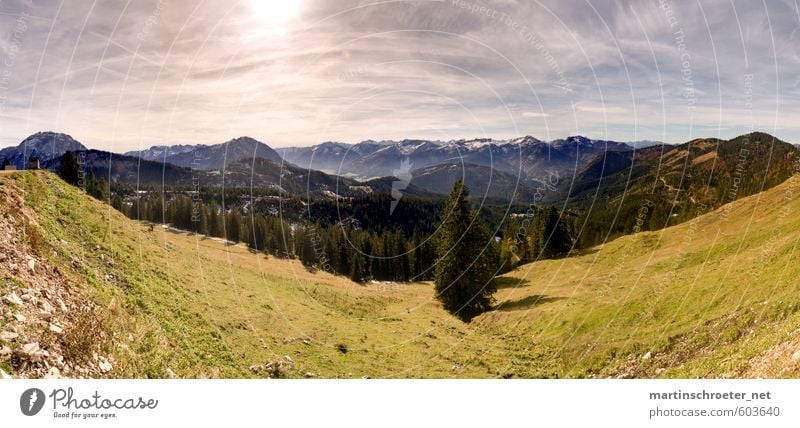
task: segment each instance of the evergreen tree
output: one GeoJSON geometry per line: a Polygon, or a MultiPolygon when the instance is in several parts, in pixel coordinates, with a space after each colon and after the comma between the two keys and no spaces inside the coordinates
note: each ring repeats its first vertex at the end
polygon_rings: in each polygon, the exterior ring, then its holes
{"type": "Polygon", "coordinates": [[[79,187],[83,185],[84,177],[83,170],[76,155],[72,151],[67,151],[62,156],[60,160],[60,175],[63,180],[72,185],[79,187]]]}
{"type": "Polygon", "coordinates": [[[455,183],[445,207],[436,245],[437,261],[434,280],[437,297],[449,312],[466,321],[490,308],[495,287],[492,280],[496,269],[497,252],[487,227],[470,208],[467,199],[469,190],[460,179],[455,183]]]}
{"type": "Polygon", "coordinates": [[[225,240],[226,239],[233,242],[239,242],[241,238],[240,225],[240,216],[234,211],[232,211],[226,215],[227,219],[226,234],[225,240]]]}
{"type": "Polygon", "coordinates": [[[558,257],[566,253],[571,249],[573,242],[569,225],[565,217],[562,217],[557,207],[548,206],[537,213],[534,217],[529,230],[530,260],[546,259],[558,257]]]}
{"type": "Polygon", "coordinates": [[[110,187],[107,181],[103,177],[96,180],[94,187],[95,189],[92,196],[101,201],[108,203],[110,199],[110,187]]]}
{"type": "Polygon", "coordinates": [[[391,251],[392,255],[392,276],[394,281],[408,281],[409,277],[409,263],[405,239],[400,230],[396,230],[392,233],[386,235],[390,235],[390,241],[393,247],[391,251]]]}
{"type": "Polygon", "coordinates": [[[334,244],[338,249],[338,253],[336,256],[336,266],[335,264],[336,271],[342,274],[346,274],[350,272],[351,266],[350,254],[353,250],[352,246],[347,239],[347,234],[342,230],[336,227],[334,244]]]}
{"type": "Polygon", "coordinates": [[[374,248],[369,235],[365,235],[362,241],[361,247],[361,251],[365,258],[363,267],[364,277],[366,279],[370,278],[374,278],[374,264],[375,258],[373,254],[373,248],[374,248]]]}
{"type": "Polygon", "coordinates": [[[303,265],[309,267],[313,266],[316,262],[315,257],[313,237],[313,228],[306,226],[300,226],[295,231],[295,249],[297,256],[303,265]]]}
{"type": "Polygon", "coordinates": [[[212,200],[210,204],[209,211],[208,225],[209,235],[215,237],[223,237],[223,228],[220,221],[219,208],[215,200],[212,200]]]}
{"type": "Polygon", "coordinates": [[[128,214],[126,211],[121,197],[117,195],[113,195],[111,199],[111,204],[113,208],[120,212],[121,212],[127,216],[128,214]]]}
{"type": "Polygon", "coordinates": [[[197,232],[204,235],[209,235],[208,214],[207,215],[208,209],[204,204],[200,204],[197,208],[199,212],[199,218],[196,219],[198,224],[197,227],[197,232]]]}
{"type": "Polygon", "coordinates": [[[359,283],[364,282],[365,278],[363,267],[362,258],[360,254],[353,254],[349,277],[353,281],[359,283]]]}
{"type": "Polygon", "coordinates": [[[109,199],[108,198],[108,182],[101,178],[99,180],[91,170],[85,178],[85,189],[88,194],[92,196],[96,199],[107,203],[109,199]]]}

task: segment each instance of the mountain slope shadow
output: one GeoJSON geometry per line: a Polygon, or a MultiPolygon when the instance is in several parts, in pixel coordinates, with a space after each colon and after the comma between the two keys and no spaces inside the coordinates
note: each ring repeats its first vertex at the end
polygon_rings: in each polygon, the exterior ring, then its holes
{"type": "Polygon", "coordinates": [[[495,277],[493,280],[493,284],[498,290],[505,289],[509,289],[522,288],[526,287],[530,285],[529,281],[513,277],[508,277],[502,276],[500,277],[495,277]]]}
{"type": "Polygon", "coordinates": [[[499,311],[513,311],[529,309],[542,304],[556,301],[566,299],[566,297],[548,296],[535,294],[535,295],[528,296],[515,300],[507,300],[500,303],[495,309],[499,311]]]}

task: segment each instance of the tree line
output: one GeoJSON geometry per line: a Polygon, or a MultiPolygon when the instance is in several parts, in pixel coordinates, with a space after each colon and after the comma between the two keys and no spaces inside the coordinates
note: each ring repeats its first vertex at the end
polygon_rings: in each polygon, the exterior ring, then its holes
{"type": "Polygon", "coordinates": [[[550,208],[537,209],[525,216],[504,223],[498,234],[492,233],[486,218],[492,216],[471,208],[468,188],[460,181],[456,182],[448,199],[444,203],[410,199],[399,205],[394,217],[387,215],[390,195],[370,195],[361,200],[346,202],[344,208],[329,201],[309,201],[305,211],[290,219],[266,213],[257,203],[242,204],[242,199],[229,199],[218,190],[156,189],[137,192],[129,187],[110,189],[108,182],[82,170],[76,157],[67,153],[62,158],[60,174],[68,183],[84,188],[89,194],[109,204],[131,219],[170,226],[178,229],[245,244],[252,250],[280,258],[296,258],[310,270],[323,270],[346,276],[355,282],[378,281],[404,282],[433,280],[437,297],[448,311],[466,321],[492,307],[492,296],[496,289],[493,278],[519,264],[538,259],[564,256],[574,247],[576,216],[550,208]],[[341,215],[343,209],[349,216],[343,219],[341,215]]]}

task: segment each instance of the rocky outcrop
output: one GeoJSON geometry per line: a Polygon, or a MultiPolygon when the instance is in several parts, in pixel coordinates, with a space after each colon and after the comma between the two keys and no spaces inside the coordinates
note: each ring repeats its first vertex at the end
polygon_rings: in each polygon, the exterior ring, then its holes
{"type": "Polygon", "coordinates": [[[0,287],[0,366],[3,370],[0,378],[15,377],[21,378],[104,377],[111,375],[114,369],[113,358],[102,355],[101,345],[106,338],[98,323],[89,323],[85,320],[97,317],[97,308],[79,287],[73,285],[68,276],[47,259],[57,251],[40,242],[33,248],[31,235],[38,227],[35,216],[25,206],[21,190],[4,186],[0,191],[0,287]]]}

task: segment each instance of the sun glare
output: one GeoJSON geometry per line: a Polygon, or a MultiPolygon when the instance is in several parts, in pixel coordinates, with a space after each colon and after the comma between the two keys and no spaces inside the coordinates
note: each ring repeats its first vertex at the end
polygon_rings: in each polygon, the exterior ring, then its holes
{"type": "Polygon", "coordinates": [[[284,31],[287,24],[290,20],[296,16],[299,10],[302,0],[250,0],[254,14],[272,30],[280,32],[284,31]]]}

